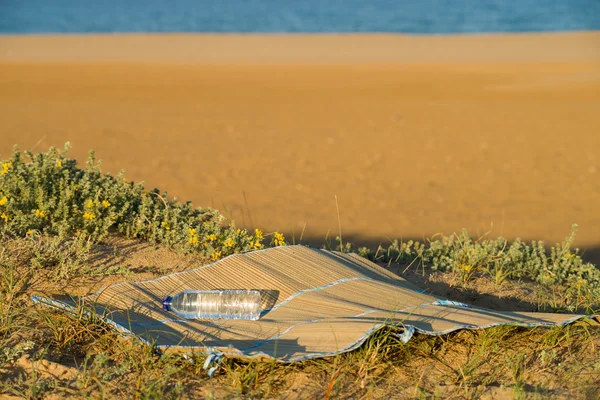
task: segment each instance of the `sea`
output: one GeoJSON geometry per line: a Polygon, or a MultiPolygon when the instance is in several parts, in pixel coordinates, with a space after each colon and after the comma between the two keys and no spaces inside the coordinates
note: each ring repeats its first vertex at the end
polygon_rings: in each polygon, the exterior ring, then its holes
{"type": "Polygon", "coordinates": [[[0,34],[127,33],[203,32],[208,33],[351,33],[369,32],[423,34],[447,34],[600,30],[600,0],[0,0],[0,34]]]}

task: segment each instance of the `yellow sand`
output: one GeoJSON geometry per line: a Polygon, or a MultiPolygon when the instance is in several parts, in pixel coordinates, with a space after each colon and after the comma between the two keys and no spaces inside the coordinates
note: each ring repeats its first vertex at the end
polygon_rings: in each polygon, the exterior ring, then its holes
{"type": "Polygon", "coordinates": [[[208,35],[0,36],[0,157],[7,158],[13,145],[40,151],[72,141],[72,155],[84,163],[86,152],[93,147],[104,161],[103,170],[113,173],[124,167],[130,180],[146,180],[148,188],[158,187],[183,200],[192,200],[195,205],[216,207],[242,225],[294,233],[297,242],[305,226],[303,242],[322,243],[327,233],[334,238],[338,233],[337,198],[343,237],[377,243],[392,238],[416,238],[468,228],[476,235],[493,229],[490,235],[559,241],[568,234],[572,223],[579,223],[578,245],[590,248],[600,244],[600,32],[586,33],[431,37],[392,35],[305,35],[291,36],[208,35]]]}

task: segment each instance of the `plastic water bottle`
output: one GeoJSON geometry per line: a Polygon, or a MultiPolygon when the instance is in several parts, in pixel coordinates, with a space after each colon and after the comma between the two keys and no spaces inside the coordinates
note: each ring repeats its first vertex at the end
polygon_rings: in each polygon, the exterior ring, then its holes
{"type": "Polygon", "coordinates": [[[260,316],[261,293],[256,290],[197,290],[187,289],[173,296],[168,296],[164,298],[162,305],[164,310],[171,311],[184,318],[189,319],[235,319],[258,320],[260,316]]]}

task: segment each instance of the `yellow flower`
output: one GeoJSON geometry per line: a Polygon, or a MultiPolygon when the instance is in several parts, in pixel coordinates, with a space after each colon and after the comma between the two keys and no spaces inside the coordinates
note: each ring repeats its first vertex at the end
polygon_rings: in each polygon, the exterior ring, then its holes
{"type": "Polygon", "coordinates": [[[34,232],[32,230],[28,230],[26,233],[27,236],[32,236],[34,232]]]}
{"type": "Polygon", "coordinates": [[[198,243],[198,238],[196,236],[192,236],[191,238],[190,236],[189,243],[193,245],[197,245],[198,243]]]}
{"type": "Polygon", "coordinates": [[[95,203],[91,200],[88,200],[87,204],[87,208],[91,209],[92,207],[93,209],[94,204],[95,203]]]}
{"type": "Polygon", "coordinates": [[[162,220],[161,225],[165,230],[170,230],[170,226],[168,222],[167,221],[163,221],[162,220]]]}
{"type": "Polygon", "coordinates": [[[6,224],[8,221],[8,216],[4,213],[3,212],[0,216],[0,218],[2,218],[5,222],[6,224]]]}
{"type": "Polygon", "coordinates": [[[191,236],[196,236],[196,229],[192,228],[188,228],[188,231],[191,236]]]}
{"type": "Polygon", "coordinates": [[[109,201],[105,200],[104,201],[103,199],[102,204],[105,208],[107,208],[111,206],[111,203],[109,201]]]}
{"type": "Polygon", "coordinates": [[[60,167],[58,168],[62,167],[62,161],[60,160],[59,159],[56,163],[57,167],[60,167]]]}
{"type": "Polygon", "coordinates": [[[261,242],[257,241],[252,243],[251,242],[252,247],[256,249],[259,249],[263,247],[263,244],[261,242]]]}
{"type": "Polygon", "coordinates": [[[88,220],[91,220],[95,218],[97,216],[93,213],[89,212],[85,212],[83,215],[84,218],[88,220]]]}
{"type": "Polygon", "coordinates": [[[46,215],[44,211],[42,210],[36,209],[34,212],[36,216],[41,217],[45,217],[46,215]]]}
{"type": "Polygon", "coordinates": [[[237,231],[238,236],[241,232],[241,230],[239,227],[237,230],[237,231]]]}
{"type": "Polygon", "coordinates": [[[259,241],[263,239],[263,232],[259,229],[255,229],[255,231],[254,235],[256,239],[257,240],[259,241]]]}
{"type": "Polygon", "coordinates": [[[211,255],[211,259],[213,260],[217,260],[221,257],[222,253],[223,252],[218,251],[217,252],[213,252],[211,255]]]}
{"type": "Polygon", "coordinates": [[[4,162],[6,163],[2,163],[2,170],[0,171],[0,175],[3,175],[7,173],[12,166],[13,165],[12,162],[4,162]]]}
{"type": "Polygon", "coordinates": [[[275,232],[273,240],[274,245],[277,246],[281,246],[285,245],[285,239],[283,234],[278,232],[275,232]]]}
{"type": "Polygon", "coordinates": [[[226,238],[228,239],[224,242],[224,246],[227,247],[233,247],[235,243],[232,238],[226,238]]]}
{"type": "Polygon", "coordinates": [[[213,241],[217,240],[217,238],[215,234],[211,234],[207,236],[207,238],[209,241],[213,241]]]}
{"type": "Polygon", "coordinates": [[[467,272],[469,272],[474,268],[471,265],[463,264],[462,265],[461,263],[460,268],[463,270],[467,272]]]}
{"type": "Polygon", "coordinates": [[[7,196],[3,196],[0,200],[0,206],[1,206],[7,203],[8,199],[7,200],[7,196]]]}

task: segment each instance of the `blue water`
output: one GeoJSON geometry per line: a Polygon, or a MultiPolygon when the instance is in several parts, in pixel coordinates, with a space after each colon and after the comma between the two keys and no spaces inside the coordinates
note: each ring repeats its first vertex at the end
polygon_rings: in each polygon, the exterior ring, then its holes
{"type": "Polygon", "coordinates": [[[8,34],[25,33],[102,33],[125,32],[249,32],[282,33],[309,32],[396,32],[433,34],[456,33],[590,30],[600,30],[600,0],[0,0],[0,33],[8,34]]]}

